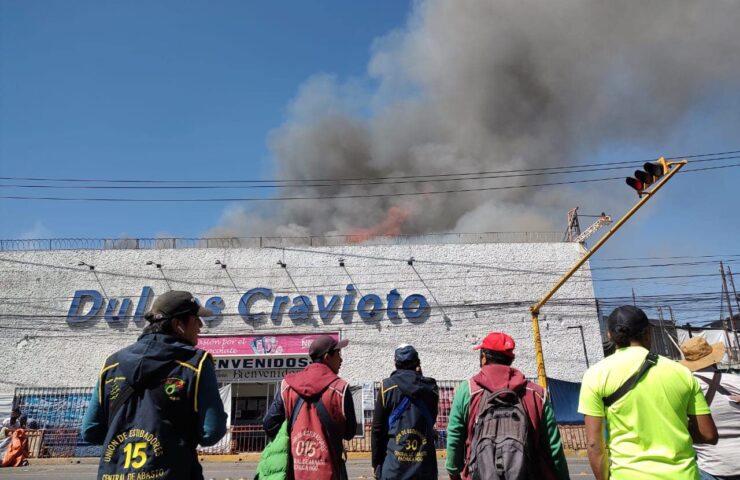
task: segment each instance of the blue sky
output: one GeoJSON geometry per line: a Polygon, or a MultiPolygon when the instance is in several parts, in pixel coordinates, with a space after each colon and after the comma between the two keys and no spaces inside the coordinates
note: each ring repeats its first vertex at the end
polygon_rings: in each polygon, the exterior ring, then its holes
{"type": "MultiPolygon", "coordinates": [[[[392,0],[367,2],[263,2],[223,1],[217,2],[3,1],[0,22],[2,74],[0,78],[0,169],[3,176],[182,179],[271,178],[271,165],[266,148],[267,133],[282,124],[287,106],[304,80],[325,71],[345,78],[363,75],[373,39],[404,23],[408,3],[392,0]]],[[[224,204],[148,205],[0,201],[0,238],[129,236],[150,237],[164,232],[174,236],[197,236],[213,226],[223,210],[224,204]]]]}
{"type": "MultiPolygon", "coordinates": [[[[398,0],[293,2],[220,1],[216,2],[13,1],[0,0],[0,176],[189,180],[239,178],[275,178],[267,142],[270,132],[284,124],[289,106],[306,80],[318,74],[332,74],[342,83],[354,81],[373,86],[367,71],[373,41],[406,24],[412,3],[398,0]]],[[[627,257],[724,255],[708,262],[740,254],[737,187],[740,183],[740,169],[734,168],[678,177],[607,244],[594,260],[594,267],[619,265],[602,259],[627,257]]],[[[22,201],[0,199],[0,238],[109,237],[199,236],[217,224],[226,206],[222,203],[148,204],[22,201]]],[[[621,161],[672,155],[740,150],[740,93],[707,89],[706,95],[669,135],[649,144],[617,144],[574,160],[570,163],[621,161]]],[[[719,277],[686,277],[597,283],[599,296],[628,295],[633,287],[638,295],[719,290],[719,277]]],[[[597,278],[708,274],[717,272],[715,263],[668,268],[594,272],[597,278]]],[[[601,186],[616,217],[628,209],[637,198],[621,182],[601,186]]],[[[47,193],[3,187],[2,195],[35,195],[47,193]]],[[[603,205],[580,206],[587,213],[599,213],[603,205]]],[[[228,196],[244,196],[245,192],[229,191],[228,196]]],[[[73,192],[91,197],[99,192],[73,192]]],[[[730,264],[740,271],[740,262],[730,264]]]]}

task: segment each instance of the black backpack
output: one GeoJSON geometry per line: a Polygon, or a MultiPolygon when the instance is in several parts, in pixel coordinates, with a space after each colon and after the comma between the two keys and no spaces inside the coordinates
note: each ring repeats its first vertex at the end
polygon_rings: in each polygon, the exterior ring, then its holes
{"type": "Polygon", "coordinates": [[[532,478],[529,467],[530,450],[529,441],[529,421],[522,405],[520,396],[512,390],[501,389],[494,391],[485,390],[481,398],[470,444],[469,472],[473,480],[523,480],[532,478]]]}

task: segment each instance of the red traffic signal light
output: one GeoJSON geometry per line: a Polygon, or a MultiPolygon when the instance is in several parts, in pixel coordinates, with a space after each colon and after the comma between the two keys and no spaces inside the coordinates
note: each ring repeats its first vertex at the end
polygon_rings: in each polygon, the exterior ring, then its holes
{"type": "Polygon", "coordinates": [[[631,187],[637,191],[639,196],[641,196],[644,189],[645,189],[646,185],[640,180],[635,178],[629,177],[626,179],[626,183],[631,187]]]}
{"type": "Polygon", "coordinates": [[[643,191],[667,173],[670,169],[670,163],[663,158],[661,158],[656,162],[648,162],[644,164],[644,170],[635,170],[634,177],[628,177],[625,182],[631,187],[636,190],[639,196],[642,196],[643,191]]]}

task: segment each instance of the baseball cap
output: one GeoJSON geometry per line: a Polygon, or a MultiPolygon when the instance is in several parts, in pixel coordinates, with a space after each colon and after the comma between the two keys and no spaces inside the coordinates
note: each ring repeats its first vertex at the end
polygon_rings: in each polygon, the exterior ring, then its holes
{"type": "Polygon", "coordinates": [[[629,335],[636,335],[643,331],[649,324],[649,320],[643,310],[631,305],[625,305],[616,308],[611,313],[608,318],[607,324],[610,331],[624,330],[629,335]]]}
{"type": "Polygon", "coordinates": [[[200,317],[209,317],[215,315],[212,311],[200,306],[190,292],[184,291],[168,291],[158,297],[154,302],[150,311],[143,316],[150,322],[156,322],[177,317],[194,314],[200,317]]]}
{"type": "Polygon", "coordinates": [[[338,350],[347,346],[350,340],[344,340],[338,341],[334,338],[328,335],[323,335],[316,338],[309,347],[309,356],[313,359],[321,358],[325,354],[333,350],[338,350]]]}
{"type": "Polygon", "coordinates": [[[490,332],[483,340],[481,344],[473,348],[473,350],[485,349],[501,353],[511,358],[515,358],[514,350],[515,346],[515,342],[511,336],[501,332],[490,332]]]}
{"type": "Polygon", "coordinates": [[[402,344],[397,347],[394,353],[394,359],[395,363],[402,363],[419,361],[419,356],[417,351],[412,345],[406,344],[402,344]]]}

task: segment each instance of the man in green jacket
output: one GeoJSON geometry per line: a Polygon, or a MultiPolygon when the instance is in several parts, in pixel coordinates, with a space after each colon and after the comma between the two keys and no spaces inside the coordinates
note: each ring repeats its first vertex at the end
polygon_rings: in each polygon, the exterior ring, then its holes
{"type": "Polygon", "coordinates": [[[447,433],[447,455],[446,468],[451,480],[470,480],[470,448],[479,406],[486,391],[493,392],[503,389],[511,390],[519,396],[521,404],[528,418],[528,464],[532,478],[548,480],[569,480],[568,469],[557,425],[551,405],[543,390],[540,386],[528,381],[520,371],[510,366],[515,358],[514,350],[515,342],[510,336],[500,332],[491,332],[475,350],[480,350],[480,372],[457,387],[450,414],[447,433]]]}

